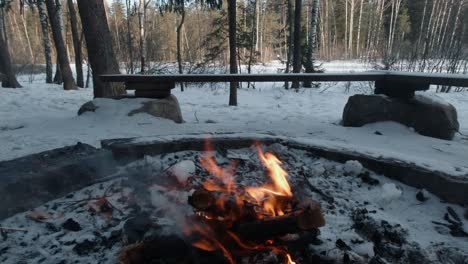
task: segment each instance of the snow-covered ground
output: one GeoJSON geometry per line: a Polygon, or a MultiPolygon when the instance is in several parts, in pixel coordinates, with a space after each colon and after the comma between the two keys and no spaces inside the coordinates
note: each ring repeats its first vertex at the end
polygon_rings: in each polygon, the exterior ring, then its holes
{"type": "MultiPolygon", "coordinates": [[[[249,133],[266,133],[299,138],[314,144],[358,151],[371,155],[403,159],[432,169],[445,171],[455,175],[468,175],[468,137],[459,134],[452,142],[422,136],[401,125],[391,122],[374,124],[359,128],[346,128],[339,125],[344,105],[350,95],[357,93],[368,93],[372,91],[372,83],[353,83],[347,93],[346,83],[325,83],[318,89],[303,89],[298,92],[284,90],[281,83],[257,83],[254,89],[246,89],[246,83],[238,93],[239,107],[228,107],[228,86],[221,84],[214,87],[189,86],[184,93],[175,88],[174,93],[179,99],[185,123],[178,124],[141,113],[130,118],[126,114],[140,104],[142,100],[126,99],[117,103],[102,98],[101,103],[110,105],[106,110],[102,108],[93,113],[87,113],[77,117],[77,111],[82,104],[92,99],[92,89],[81,89],[77,91],[64,91],[60,85],[44,85],[42,76],[36,76],[32,83],[27,82],[29,77],[20,77],[24,89],[0,89],[0,160],[6,160],[66,145],[72,145],[79,141],[97,146],[102,139],[125,137],[178,135],[198,133],[222,133],[226,132],[249,133]],[[376,131],[380,132],[384,135],[375,135],[376,131]]],[[[462,134],[468,135],[468,92],[462,93],[436,94],[457,107],[462,134]]],[[[329,71],[364,70],[370,68],[355,63],[347,62],[341,67],[339,62],[333,62],[322,66],[329,71]]],[[[257,70],[274,71],[282,65],[272,65],[262,68],[257,66],[257,70]]]]}

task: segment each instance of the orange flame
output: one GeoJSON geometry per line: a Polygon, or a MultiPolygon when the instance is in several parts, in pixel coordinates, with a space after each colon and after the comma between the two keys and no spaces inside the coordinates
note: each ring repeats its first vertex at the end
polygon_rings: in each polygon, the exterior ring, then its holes
{"type": "Polygon", "coordinates": [[[283,205],[278,201],[277,197],[292,197],[291,188],[286,178],[288,174],[281,166],[281,162],[274,154],[267,152],[265,154],[257,144],[257,151],[260,159],[269,172],[272,183],[264,185],[260,187],[247,187],[246,189],[247,193],[255,199],[259,204],[263,204],[263,208],[268,216],[277,216],[284,215],[283,205]]]}
{"type": "MultiPolygon", "coordinates": [[[[223,214],[217,215],[202,215],[207,219],[221,219],[226,222],[239,220],[250,209],[246,208],[246,204],[255,205],[255,217],[259,219],[284,215],[290,207],[290,203],[293,195],[289,184],[287,180],[288,173],[281,167],[282,163],[276,156],[268,152],[264,153],[257,143],[257,150],[259,158],[268,172],[270,182],[261,186],[240,188],[236,186],[235,177],[237,162],[232,162],[227,166],[223,168],[217,164],[213,154],[213,148],[209,140],[205,140],[205,151],[200,159],[200,163],[213,177],[204,181],[202,185],[208,191],[217,193],[216,203],[216,207],[223,214]]],[[[214,231],[206,224],[192,223],[184,227],[184,232],[188,235],[196,233],[202,237],[194,242],[193,246],[206,251],[210,251],[221,250],[229,263],[235,263],[231,253],[227,250],[225,245],[217,239],[214,231]]],[[[250,245],[243,242],[232,232],[225,230],[226,233],[222,240],[229,240],[228,244],[234,244],[245,250],[258,251],[266,249],[281,255],[285,258],[285,263],[290,264],[295,264],[290,255],[284,249],[274,246],[272,241],[268,241],[255,245],[250,245]]]]}

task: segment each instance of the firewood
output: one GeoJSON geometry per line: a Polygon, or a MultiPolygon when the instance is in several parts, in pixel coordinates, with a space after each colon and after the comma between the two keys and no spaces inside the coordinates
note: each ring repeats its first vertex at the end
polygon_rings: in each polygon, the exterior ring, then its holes
{"type": "Polygon", "coordinates": [[[313,200],[308,199],[301,202],[298,206],[302,211],[297,217],[297,226],[304,230],[309,230],[315,228],[321,227],[325,225],[325,221],[323,215],[323,213],[320,206],[317,202],[313,200]]]}
{"type": "Polygon", "coordinates": [[[320,207],[317,207],[311,208],[300,209],[290,214],[256,221],[247,223],[240,223],[234,228],[235,232],[242,240],[249,241],[263,241],[280,237],[289,234],[295,234],[304,231],[311,231],[325,224],[320,207]]]}
{"type": "Polygon", "coordinates": [[[206,211],[213,207],[214,206],[216,202],[215,197],[213,193],[202,188],[198,188],[188,199],[188,203],[197,210],[202,211],[206,211]]]}

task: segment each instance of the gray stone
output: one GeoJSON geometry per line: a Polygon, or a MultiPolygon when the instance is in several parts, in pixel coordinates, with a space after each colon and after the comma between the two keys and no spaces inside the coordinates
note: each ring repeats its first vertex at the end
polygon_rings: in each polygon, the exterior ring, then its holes
{"type": "Polygon", "coordinates": [[[128,113],[128,116],[132,116],[139,113],[146,113],[152,115],[156,117],[164,118],[172,120],[177,123],[182,123],[183,121],[182,115],[179,104],[177,99],[173,94],[168,97],[163,99],[156,99],[142,103],[142,105],[140,108],[133,110],[128,113]]]}
{"type": "Polygon", "coordinates": [[[456,109],[450,104],[445,102],[438,98],[436,99],[421,95],[417,95],[411,99],[403,99],[388,97],[384,95],[354,95],[349,98],[343,113],[343,126],[358,127],[371,123],[385,121],[394,121],[413,128],[419,133],[426,136],[450,140],[459,129],[456,109]]]}
{"type": "Polygon", "coordinates": [[[82,105],[78,111],[78,115],[81,115],[86,112],[95,112],[99,107],[100,106],[96,106],[93,101],[89,101],[82,105]]]}

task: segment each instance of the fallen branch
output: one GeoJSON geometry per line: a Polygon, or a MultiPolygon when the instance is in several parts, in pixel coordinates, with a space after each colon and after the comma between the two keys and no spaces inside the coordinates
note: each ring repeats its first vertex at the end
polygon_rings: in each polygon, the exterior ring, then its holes
{"type": "Polygon", "coordinates": [[[21,232],[28,232],[28,230],[23,228],[13,228],[0,226],[0,230],[10,232],[18,231],[21,232]]]}

